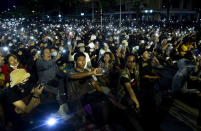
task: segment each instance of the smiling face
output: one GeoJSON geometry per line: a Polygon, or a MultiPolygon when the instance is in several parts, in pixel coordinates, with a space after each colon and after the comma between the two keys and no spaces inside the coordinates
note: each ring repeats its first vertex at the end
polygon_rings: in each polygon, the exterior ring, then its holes
{"type": "Polygon", "coordinates": [[[45,50],[44,48],[43,57],[45,60],[50,60],[51,58],[51,54],[50,49],[46,48],[45,50]]]}
{"type": "Polygon", "coordinates": [[[8,63],[12,66],[18,66],[19,64],[19,62],[16,57],[12,56],[10,56],[8,60],[8,63]]]}

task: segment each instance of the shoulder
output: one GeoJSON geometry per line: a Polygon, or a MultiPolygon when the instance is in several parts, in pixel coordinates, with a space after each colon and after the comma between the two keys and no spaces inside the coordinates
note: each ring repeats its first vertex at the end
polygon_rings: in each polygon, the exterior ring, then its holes
{"type": "Polygon", "coordinates": [[[8,88],[7,93],[6,91],[6,96],[8,100],[9,103],[12,103],[21,99],[20,95],[19,94],[16,90],[16,89],[15,85],[13,88],[8,88]]]}
{"type": "Polygon", "coordinates": [[[129,72],[127,68],[125,68],[121,73],[120,77],[122,78],[123,77],[129,79],[129,72]]]}

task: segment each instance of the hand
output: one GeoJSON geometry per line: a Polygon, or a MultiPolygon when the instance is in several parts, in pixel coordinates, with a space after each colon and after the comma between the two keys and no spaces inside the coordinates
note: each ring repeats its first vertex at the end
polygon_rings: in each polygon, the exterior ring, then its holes
{"type": "Polygon", "coordinates": [[[18,54],[19,55],[21,56],[23,54],[22,51],[19,51],[18,54]]]}
{"type": "Polygon", "coordinates": [[[194,81],[195,81],[199,78],[195,76],[194,76],[190,76],[190,79],[194,81]]]}
{"type": "Polygon", "coordinates": [[[0,61],[3,61],[4,59],[4,57],[0,56],[0,61]]]}
{"type": "Polygon", "coordinates": [[[139,103],[137,104],[136,105],[136,111],[139,112],[140,112],[140,107],[139,103]]]}
{"type": "Polygon", "coordinates": [[[34,96],[38,97],[42,92],[44,88],[44,86],[39,85],[35,88],[31,90],[33,91],[31,91],[34,95],[34,96]]]}
{"type": "Polygon", "coordinates": [[[90,58],[92,59],[96,58],[96,55],[94,55],[90,58]]]}
{"type": "Polygon", "coordinates": [[[60,59],[61,55],[61,53],[58,53],[57,57],[56,55],[56,60],[60,59]]]}
{"type": "Polygon", "coordinates": [[[102,72],[103,68],[96,68],[93,72],[94,75],[98,76],[102,76],[103,75],[102,72]]]}
{"type": "Polygon", "coordinates": [[[34,57],[34,61],[38,59],[40,55],[39,53],[36,53],[34,57]]]}

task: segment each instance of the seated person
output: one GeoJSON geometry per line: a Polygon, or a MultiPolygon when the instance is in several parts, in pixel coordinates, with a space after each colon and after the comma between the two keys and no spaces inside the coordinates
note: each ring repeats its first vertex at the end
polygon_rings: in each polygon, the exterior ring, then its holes
{"type": "Polygon", "coordinates": [[[15,129],[18,128],[19,128],[24,125],[19,121],[23,119],[19,119],[20,114],[25,114],[29,113],[34,109],[40,104],[40,97],[39,97],[43,90],[43,87],[40,88],[40,86],[37,87],[32,89],[29,83],[30,74],[28,73],[23,69],[17,69],[13,71],[12,71],[10,75],[11,83],[9,88],[5,88],[1,93],[0,95],[1,97],[1,104],[3,105],[4,113],[6,120],[7,121],[12,124],[8,124],[10,125],[14,125],[11,127],[15,129]],[[32,96],[29,102],[25,102],[24,98],[32,93],[32,96]]]}

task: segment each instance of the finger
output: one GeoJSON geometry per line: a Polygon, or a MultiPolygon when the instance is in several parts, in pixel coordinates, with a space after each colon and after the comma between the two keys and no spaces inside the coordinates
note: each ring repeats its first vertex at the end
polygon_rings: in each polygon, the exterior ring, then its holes
{"type": "Polygon", "coordinates": [[[44,88],[44,86],[43,86],[38,90],[42,91],[44,88]]]}

